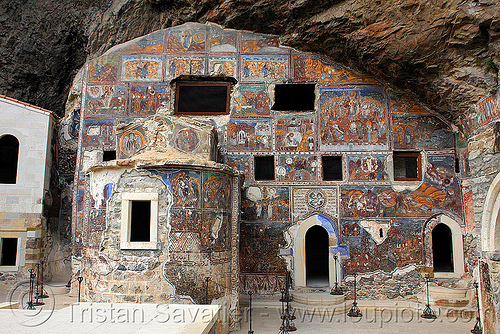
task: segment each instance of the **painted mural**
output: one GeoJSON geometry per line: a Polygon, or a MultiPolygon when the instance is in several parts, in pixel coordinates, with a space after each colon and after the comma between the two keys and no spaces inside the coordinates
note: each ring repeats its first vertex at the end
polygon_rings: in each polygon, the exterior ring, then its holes
{"type": "Polygon", "coordinates": [[[237,120],[231,120],[227,126],[227,139],[228,149],[232,151],[250,150],[253,151],[267,151],[271,149],[271,121],[237,120]]]}
{"type": "Polygon", "coordinates": [[[86,115],[109,115],[113,114],[126,115],[127,94],[127,85],[93,85],[87,87],[86,102],[87,106],[86,111],[86,115]]]}
{"type": "Polygon", "coordinates": [[[268,55],[264,56],[258,55],[260,56],[241,56],[241,81],[245,82],[254,81],[284,81],[288,79],[288,56],[268,55]]]}
{"type": "Polygon", "coordinates": [[[182,151],[187,152],[192,152],[198,148],[200,144],[200,140],[199,136],[195,130],[187,127],[181,129],[176,133],[174,141],[177,148],[182,151]]]}
{"type": "Polygon", "coordinates": [[[169,80],[174,78],[180,75],[200,75],[205,74],[205,55],[166,55],[166,76],[169,80]]]}
{"type": "Polygon", "coordinates": [[[182,52],[191,51],[195,51],[197,52],[205,50],[206,38],[206,27],[197,25],[189,25],[189,24],[178,29],[171,29],[168,38],[167,47],[167,51],[184,51],[182,52]]]}
{"type": "Polygon", "coordinates": [[[419,105],[416,101],[409,97],[402,95],[398,95],[392,92],[391,91],[390,98],[390,109],[391,113],[412,114],[429,114],[424,108],[419,105]]]}
{"type": "MultiPolygon", "coordinates": [[[[152,172],[160,176],[174,196],[174,208],[178,208],[191,207],[200,208],[200,200],[201,188],[200,173],[199,171],[183,170],[152,170],[152,172]]],[[[177,215],[181,215],[179,212],[177,215]]]]}
{"type": "Polygon", "coordinates": [[[121,159],[129,157],[137,153],[146,146],[146,141],[144,131],[141,127],[136,127],[136,128],[123,131],[119,131],[117,134],[117,145],[119,149],[117,156],[121,159]]]}
{"type": "Polygon", "coordinates": [[[210,52],[237,52],[237,32],[230,32],[222,30],[215,27],[210,27],[210,52]]]}
{"type": "Polygon", "coordinates": [[[276,169],[276,176],[279,181],[311,181],[316,180],[316,172],[318,164],[316,156],[301,156],[295,155],[293,156],[287,155],[285,156],[279,156],[278,161],[278,166],[276,169]]]}
{"type": "Polygon", "coordinates": [[[173,231],[192,231],[196,232],[201,230],[202,215],[200,210],[186,210],[182,208],[172,208],[170,212],[170,216],[171,222],[170,222],[173,231]]]}
{"type": "Polygon", "coordinates": [[[388,130],[385,102],[385,95],[383,87],[371,86],[366,87],[360,86],[356,87],[346,87],[320,88],[319,106],[320,110],[320,130],[321,150],[336,149],[345,149],[347,144],[351,145],[356,144],[360,145],[364,144],[368,148],[386,148],[388,141],[387,128],[388,130]]]}
{"type": "Polygon", "coordinates": [[[289,219],[289,187],[261,186],[250,186],[243,192],[241,205],[242,209],[242,219],[248,221],[284,221],[289,219]]]}
{"type": "Polygon", "coordinates": [[[377,84],[377,81],[366,77],[362,77],[352,72],[330,63],[323,61],[320,57],[309,55],[295,54],[293,57],[294,68],[293,66],[294,74],[294,79],[298,81],[315,81],[321,84],[355,83],[362,83],[377,84]]]}
{"type": "Polygon", "coordinates": [[[112,83],[117,81],[118,75],[119,57],[115,56],[104,56],[91,61],[90,61],[88,65],[88,82],[108,83],[112,83]]]}
{"type": "Polygon", "coordinates": [[[282,115],[276,117],[276,149],[282,151],[314,151],[315,147],[314,120],[314,115],[298,115],[295,114],[291,115],[282,115]]]}
{"type": "Polygon", "coordinates": [[[159,107],[166,108],[169,97],[169,89],[168,85],[131,85],[130,92],[130,110],[129,114],[130,116],[150,114],[154,114],[159,107]]]}
{"type": "Polygon", "coordinates": [[[403,220],[398,220],[392,219],[386,236],[383,242],[377,243],[371,234],[367,231],[356,221],[345,220],[341,222],[341,228],[344,242],[350,244],[350,256],[343,263],[345,275],[356,273],[372,272],[378,270],[389,272],[393,271],[397,267],[402,267],[409,264],[422,264],[422,228],[425,220],[421,219],[403,220]]]}
{"type": "Polygon", "coordinates": [[[122,80],[127,81],[162,81],[162,70],[163,56],[151,56],[153,55],[146,56],[143,55],[139,56],[123,56],[122,65],[122,80]]]}
{"type": "Polygon", "coordinates": [[[270,106],[270,98],[265,85],[239,85],[233,94],[233,100],[231,104],[231,116],[234,117],[263,116],[270,116],[271,109],[270,106]]]}
{"type": "Polygon", "coordinates": [[[85,119],[84,122],[82,137],[83,135],[82,146],[101,147],[112,147],[115,145],[114,132],[114,119],[85,119]]]}
{"type": "Polygon", "coordinates": [[[147,35],[143,37],[138,38],[126,43],[117,50],[119,52],[126,52],[155,53],[159,53],[163,52],[163,46],[165,35],[165,30],[160,30],[147,35]]]}
{"type": "Polygon", "coordinates": [[[244,173],[246,178],[250,178],[250,165],[251,157],[247,156],[237,155],[239,156],[225,156],[224,159],[224,163],[230,166],[231,167],[235,168],[239,171],[244,173]]]}
{"type": "Polygon", "coordinates": [[[285,273],[286,269],[285,263],[280,257],[276,256],[276,250],[285,246],[285,240],[282,231],[288,227],[287,223],[260,224],[256,223],[247,223],[243,222],[240,226],[241,230],[240,251],[240,271],[243,273],[285,273]]]}
{"type": "Polygon", "coordinates": [[[354,181],[381,181],[388,180],[387,167],[387,156],[348,156],[348,162],[349,180],[354,181]]]}
{"type": "Polygon", "coordinates": [[[219,173],[214,173],[205,172],[203,175],[203,207],[207,208],[228,209],[230,206],[230,202],[229,193],[231,189],[231,180],[227,175],[219,173]]]}
{"type": "Polygon", "coordinates": [[[461,116],[460,117],[460,122],[465,132],[470,134],[493,121],[500,119],[500,113],[499,100],[492,95],[488,95],[490,96],[485,97],[480,100],[472,107],[470,112],[461,116]]]}
{"type": "Polygon", "coordinates": [[[234,77],[236,73],[237,62],[235,56],[220,56],[210,55],[209,58],[209,71],[210,75],[218,75],[222,74],[227,76],[234,77]]]}
{"type": "Polygon", "coordinates": [[[445,123],[435,116],[394,115],[393,114],[392,119],[394,148],[400,149],[423,148],[427,149],[448,148],[453,148],[455,144],[455,134],[447,127],[445,123]]]}
{"type": "Polygon", "coordinates": [[[242,53],[255,53],[259,52],[263,53],[270,52],[279,52],[283,53],[285,51],[279,47],[279,43],[278,38],[274,37],[266,36],[261,36],[253,34],[248,34],[242,33],[241,50],[242,53]]]}
{"type": "Polygon", "coordinates": [[[210,212],[203,212],[202,215],[201,245],[203,250],[225,250],[229,249],[230,245],[230,226],[229,222],[228,215],[220,212],[210,212]]]}

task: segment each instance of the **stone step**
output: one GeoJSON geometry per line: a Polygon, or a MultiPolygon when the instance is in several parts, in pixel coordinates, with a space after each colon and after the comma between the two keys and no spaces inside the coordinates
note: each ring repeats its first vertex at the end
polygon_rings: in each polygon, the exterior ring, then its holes
{"type": "Polygon", "coordinates": [[[55,295],[64,295],[69,293],[70,292],[70,288],[66,286],[68,282],[48,282],[43,284],[45,289],[48,293],[52,293],[55,295]]]}
{"type": "Polygon", "coordinates": [[[318,293],[308,292],[310,293],[298,292],[292,292],[292,297],[294,302],[307,305],[327,306],[331,306],[336,305],[343,303],[345,299],[344,295],[331,295],[325,292],[318,293]]]}
{"type": "Polygon", "coordinates": [[[467,299],[471,298],[468,295],[469,289],[457,288],[445,288],[447,287],[429,285],[429,294],[431,298],[435,300],[442,299],[449,299],[454,300],[467,299]]]}

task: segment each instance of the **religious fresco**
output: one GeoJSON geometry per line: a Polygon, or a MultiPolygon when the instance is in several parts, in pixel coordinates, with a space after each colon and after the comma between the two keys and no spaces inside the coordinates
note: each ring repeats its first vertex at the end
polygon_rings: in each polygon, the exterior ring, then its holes
{"type": "Polygon", "coordinates": [[[162,70],[163,56],[157,55],[159,56],[148,55],[150,56],[141,55],[133,56],[123,56],[122,65],[122,80],[127,81],[162,81],[162,70]]]}
{"type": "MultiPolygon", "coordinates": [[[[172,208],[170,212],[170,223],[173,231],[192,231],[196,232],[201,230],[201,224],[202,216],[201,211],[197,210],[186,210],[183,208],[172,208]]],[[[168,178],[166,182],[170,182],[168,178]]]]}
{"type": "Polygon", "coordinates": [[[292,216],[294,223],[301,219],[306,218],[317,212],[323,213],[334,219],[338,216],[338,207],[337,203],[338,199],[338,191],[336,187],[292,187],[293,201],[292,216]]]}
{"type": "Polygon", "coordinates": [[[371,149],[378,148],[387,148],[388,142],[387,128],[388,129],[385,104],[385,95],[383,87],[375,86],[352,86],[347,87],[341,87],[321,88],[319,100],[320,137],[322,150],[346,149],[354,144],[371,149]]]}
{"type": "Polygon", "coordinates": [[[253,158],[249,156],[245,156],[239,155],[237,156],[224,156],[223,160],[225,164],[231,167],[235,168],[239,171],[244,173],[245,174],[245,178],[249,178],[250,176],[250,162],[253,158]]]}
{"type": "Polygon", "coordinates": [[[354,181],[381,181],[388,180],[387,167],[387,156],[348,156],[348,166],[349,180],[354,181]]]}
{"type": "Polygon", "coordinates": [[[241,82],[256,81],[284,81],[288,79],[288,56],[264,55],[254,56],[241,56],[241,82]]]}
{"type": "Polygon", "coordinates": [[[159,53],[163,52],[163,46],[165,35],[166,34],[165,30],[160,30],[147,35],[143,37],[138,38],[126,43],[118,48],[117,52],[127,52],[148,53],[159,53]]]}
{"type": "Polygon", "coordinates": [[[223,74],[231,77],[235,77],[236,73],[236,69],[237,65],[236,56],[222,56],[209,55],[209,71],[210,75],[214,75],[223,74]]]}
{"type": "Polygon", "coordinates": [[[193,207],[200,208],[200,198],[201,190],[200,173],[199,171],[183,170],[150,170],[155,174],[159,175],[172,193],[174,197],[174,208],[185,207],[193,207]]]}
{"type": "Polygon", "coordinates": [[[284,247],[286,243],[282,231],[287,229],[289,225],[286,223],[250,223],[242,222],[240,226],[240,271],[243,273],[279,273],[284,274],[286,271],[286,265],[284,260],[278,256],[279,248],[284,247]]]}
{"type": "Polygon", "coordinates": [[[316,156],[303,156],[293,155],[295,156],[287,155],[283,155],[278,157],[278,166],[276,170],[277,181],[311,181],[316,180],[316,172],[318,164],[316,156]]]}
{"type": "Polygon", "coordinates": [[[242,211],[242,220],[251,221],[285,221],[289,219],[289,187],[263,186],[250,186],[243,191],[241,205],[242,211]]]}
{"type": "Polygon", "coordinates": [[[421,148],[426,149],[439,149],[454,148],[455,144],[455,135],[449,127],[445,123],[435,116],[392,115],[392,124],[394,148],[399,149],[421,148]]]}
{"type": "Polygon", "coordinates": [[[390,109],[391,113],[414,114],[430,114],[414,100],[412,98],[402,95],[398,95],[391,91],[390,98],[390,109]]]}
{"type": "Polygon", "coordinates": [[[500,118],[500,104],[499,99],[492,95],[488,95],[480,100],[472,107],[470,112],[466,114],[461,115],[459,119],[464,131],[471,134],[480,128],[500,118]]]}
{"type": "Polygon", "coordinates": [[[423,264],[422,251],[422,228],[426,219],[421,219],[401,220],[391,219],[389,222],[389,227],[386,231],[386,236],[382,242],[377,242],[369,232],[362,227],[359,221],[353,220],[341,220],[341,229],[343,237],[343,241],[350,245],[350,257],[343,261],[343,268],[346,275],[357,273],[372,272],[377,270],[381,270],[385,272],[391,272],[398,267],[402,267],[411,264],[415,264],[419,265],[423,264]]]}
{"type": "Polygon", "coordinates": [[[133,129],[129,129],[120,131],[117,131],[117,157],[120,159],[128,158],[135,154],[146,146],[146,142],[144,130],[142,127],[134,127],[133,129]]]}
{"type": "Polygon", "coordinates": [[[276,116],[276,149],[282,151],[314,151],[315,147],[314,124],[314,115],[310,115],[284,114],[285,115],[276,116]]]}
{"type": "Polygon", "coordinates": [[[198,148],[200,144],[200,140],[199,136],[195,130],[191,128],[187,127],[179,130],[175,135],[174,142],[176,147],[180,150],[186,152],[192,152],[198,148]]]}
{"type": "Polygon", "coordinates": [[[278,38],[273,36],[262,36],[260,35],[243,33],[241,39],[241,53],[258,53],[256,52],[264,53],[271,52],[269,53],[278,52],[283,53],[289,51],[286,49],[280,48],[278,38]]]}
{"type": "Polygon", "coordinates": [[[237,32],[227,31],[214,27],[210,27],[210,40],[209,38],[210,46],[210,52],[237,52],[237,32]]]}
{"type": "Polygon", "coordinates": [[[231,103],[231,116],[234,117],[261,116],[270,116],[271,111],[270,106],[270,98],[267,89],[265,85],[239,85],[232,95],[233,95],[231,103]]]}
{"type": "Polygon", "coordinates": [[[85,119],[83,126],[83,132],[82,134],[83,138],[82,142],[82,146],[101,147],[112,147],[115,145],[114,126],[114,119],[85,119]]]}
{"type": "Polygon", "coordinates": [[[119,57],[115,56],[103,56],[96,59],[89,61],[88,68],[88,82],[108,83],[112,83],[117,81],[118,77],[119,57]]]}
{"type": "Polygon", "coordinates": [[[203,207],[205,208],[228,209],[231,205],[229,196],[231,189],[231,180],[229,176],[225,174],[219,173],[203,172],[203,207]]]}
{"type": "Polygon", "coordinates": [[[126,111],[127,95],[127,85],[93,85],[91,86],[87,86],[86,103],[86,116],[93,115],[105,115],[110,114],[125,115],[126,111]]]}
{"type": "Polygon", "coordinates": [[[251,151],[267,151],[271,149],[271,121],[231,120],[227,126],[227,139],[228,149],[234,151],[248,150],[251,151]]]}
{"type": "Polygon", "coordinates": [[[139,115],[150,114],[154,114],[158,108],[162,107],[162,108],[166,107],[169,97],[169,85],[131,85],[130,92],[130,101],[129,114],[130,116],[139,115]]]}
{"type": "Polygon", "coordinates": [[[316,81],[321,84],[354,83],[352,84],[361,83],[377,84],[377,81],[366,77],[362,77],[352,72],[331,63],[327,63],[317,56],[310,55],[294,54],[293,59],[293,63],[294,79],[298,81],[316,81]]]}
{"type": "Polygon", "coordinates": [[[230,222],[229,217],[227,214],[220,212],[204,211],[202,214],[201,245],[203,250],[229,250],[230,246],[230,222]]]}
{"type": "Polygon", "coordinates": [[[188,52],[192,51],[199,52],[205,50],[206,38],[206,27],[199,25],[192,25],[188,24],[181,27],[183,28],[170,29],[167,45],[167,51],[177,51],[188,52]]]}
{"type": "Polygon", "coordinates": [[[166,76],[168,80],[170,80],[180,75],[200,75],[205,74],[205,55],[166,55],[166,76]]]}

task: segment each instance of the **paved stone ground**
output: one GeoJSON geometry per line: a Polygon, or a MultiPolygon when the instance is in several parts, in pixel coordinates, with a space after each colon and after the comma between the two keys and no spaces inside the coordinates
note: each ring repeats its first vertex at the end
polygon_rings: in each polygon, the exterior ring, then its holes
{"type": "MultiPolygon", "coordinates": [[[[469,333],[474,326],[476,320],[440,317],[434,320],[428,320],[420,318],[416,312],[408,310],[397,314],[393,311],[368,310],[362,318],[352,318],[348,317],[344,314],[317,314],[313,316],[302,314],[296,314],[298,318],[294,320],[297,330],[289,333],[316,333],[355,334],[396,333],[418,333],[420,334],[451,333],[457,334],[462,333],[469,333]]],[[[257,308],[252,311],[252,329],[255,334],[278,334],[281,322],[278,312],[275,308],[257,308]]],[[[241,330],[234,333],[241,334],[248,334],[249,326],[248,318],[242,320],[241,326],[241,330]]]]}

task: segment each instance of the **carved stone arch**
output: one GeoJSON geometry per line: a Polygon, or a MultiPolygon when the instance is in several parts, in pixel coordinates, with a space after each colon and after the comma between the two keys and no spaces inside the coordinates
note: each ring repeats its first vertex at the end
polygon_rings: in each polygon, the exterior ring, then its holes
{"type": "Polygon", "coordinates": [[[433,263],[432,232],[437,225],[444,224],[451,230],[451,244],[453,255],[452,261],[453,261],[453,272],[434,272],[434,276],[439,278],[452,277],[459,277],[465,273],[463,243],[463,235],[462,228],[458,222],[452,218],[444,214],[439,214],[432,217],[424,224],[423,231],[423,246],[424,264],[428,267],[433,267],[433,263]]]}
{"type": "Polygon", "coordinates": [[[484,204],[482,217],[481,240],[482,251],[493,253],[500,253],[500,172],[494,179],[489,188],[484,204]]]}

